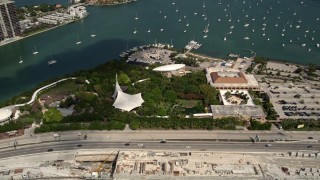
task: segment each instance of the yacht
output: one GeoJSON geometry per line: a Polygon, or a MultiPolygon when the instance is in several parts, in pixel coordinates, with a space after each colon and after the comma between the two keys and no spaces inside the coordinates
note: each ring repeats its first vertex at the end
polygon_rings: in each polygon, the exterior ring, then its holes
{"type": "Polygon", "coordinates": [[[33,55],[35,55],[39,53],[36,48],[35,46],[34,48],[33,55]]]}
{"type": "Polygon", "coordinates": [[[277,22],[275,25],[275,27],[278,27],[279,26],[277,22]]]}
{"type": "Polygon", "coordinates": [[[82,43],[79,39],[78,34],[77,36],[77,40],[76,45],[78,45],[82,43]]]}
{"type": "Polygon", "coordinates": [[[187,23],[186,25],[188,28],[189,24],[189,23],[187,23]]]}
{"type": "Polygon", "coordinates": [[[316,43],[316,47],[319,48],[320,46],[319,42],[317,45],[316,43]]]}
{"type": "Polygon", "coordinates": [[[137,32],[136,27],[133,32],[133,34],[136,34],[137,32]]]}
{"type": "Polygon", "coordinates": [[[188,31],[186,30],[185,28],[184,33],[188,31]]]}
{"type": "Polygon", "coordinates": [[[161,33],[164,29],[160,29],[161,33]]]}
{"type": "Polygon", "coordinates": [[[246,40],[248,40],[251,39],[247,36],[243,38],[246,40]]]}
{"type": "Polygon", "coordinates": [[[21,56],[20,55],[20,59],[19,64],[23,63],[23,60],[21,56]]]}
{"type": "Polygon", "coordinates": [[[248,27],[249,25],[247,22],[244,26],[244,27],[248,27]]]}
{"type": "Polygon", "coordinates": [[[304,47],[307,45],[305,44],[300,45],[303,47],[304,47]]]}
{"type": "Polygon", "coordinates": [[[207,38],[207,35],[204,35],[203,37],[204,39],[207,38]]]}
{"type": "Polygon", "coordinates": [[[300,27],[301,26],[297,25],[296,28],[299,29],[300,27]]]}

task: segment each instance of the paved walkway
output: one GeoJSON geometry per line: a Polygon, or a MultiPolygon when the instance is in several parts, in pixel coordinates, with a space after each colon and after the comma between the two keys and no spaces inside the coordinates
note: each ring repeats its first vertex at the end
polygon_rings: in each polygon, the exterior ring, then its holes
{"type": "Polygon", "coordinates": [[[37,97],[38,93],[45,89],[46,89],[55,85],[58,83],[62,82],[63,81],[70,80],[68,79],[73,79],[73,80],[77,78],[74,77],[69,77],[71,78],[67,78],[59,80],[50,84],[40,88],[34,92],[30,101],[26,103],[13,105],[16,107],[19,107],[31,104],[34,102],[37,97]]]}

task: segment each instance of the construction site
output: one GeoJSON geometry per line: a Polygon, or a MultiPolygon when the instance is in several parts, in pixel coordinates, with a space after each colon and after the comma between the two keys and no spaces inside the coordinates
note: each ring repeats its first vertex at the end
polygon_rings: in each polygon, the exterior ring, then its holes
{"type": "Polygon", "coordinates": [[[305,151],[277,153],[268,152],[258,153],[234,153],[199,151],[163,151],[141,150],[82,150],[51,152],[0,159],[0,175],[1,179],[102,179],[194,179],[229,179],[233,178],[242,179],[316,179],[320,178],[320,155],[319,151],[305,151]]]}

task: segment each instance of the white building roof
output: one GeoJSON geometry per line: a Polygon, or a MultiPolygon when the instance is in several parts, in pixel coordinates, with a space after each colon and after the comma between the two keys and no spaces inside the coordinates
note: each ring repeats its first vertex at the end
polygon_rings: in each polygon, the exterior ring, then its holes
{"type": "Polygon", "coordinates": [[[174,71],[182,68],[185,67],[185,64],[169,64],[171,65],[166,65],[158,67],[152,70],[155,71],[165,72],[168,71],[174,71]]]}
{"type": "Polygon", "coordinates": [[[116,77],[116,84],[115,91],[113,95],[113,98],[117,98],[116,99],[113,105],[115,108],[120,109],[126,111],[131,111],[131,110],[141,106],[144,101],[142,98],[141,93],[136,94],[132,95],[124,93],[121,89],[119,83],[118,85],[117,75],[116,77]]]}
{"type": "Polygon", "coordinates": [[[12,115],[12,110],[8,108],[1,108],[0,111],[0,122],[5,121],[12,115]]]}

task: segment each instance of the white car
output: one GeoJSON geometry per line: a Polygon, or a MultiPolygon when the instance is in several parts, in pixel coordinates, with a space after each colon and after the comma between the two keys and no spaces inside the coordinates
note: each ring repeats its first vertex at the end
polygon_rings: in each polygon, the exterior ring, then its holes
{"type": "Polygon", "coordinates": [[[138,144],[139,147],[143,147],[143,144],[138,144]]]}
{"type": "Polygon", "coordinates": [[[186,146],[186,149],[190,149],[191,147],[190,146],[186,146]]]}

